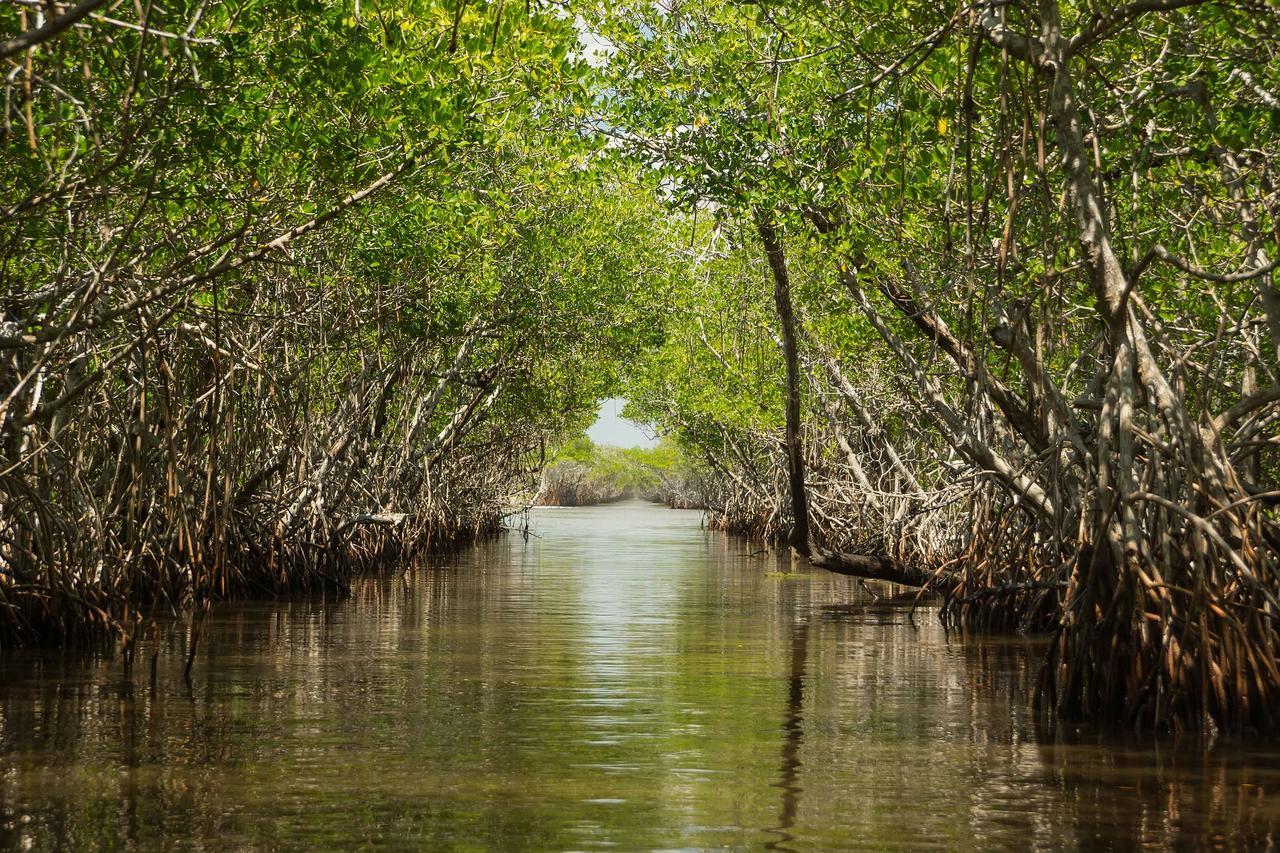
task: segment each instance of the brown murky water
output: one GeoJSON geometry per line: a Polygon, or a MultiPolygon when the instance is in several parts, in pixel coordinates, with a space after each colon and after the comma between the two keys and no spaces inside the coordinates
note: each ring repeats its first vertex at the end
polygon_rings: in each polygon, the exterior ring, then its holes
{"type": "Polygon", "coordinates": [[[817,573],[788,576],[753,544],[701,531],[699,515],[631,503],[602,508],[537,511],[530,540],[514,535],[392,577],[365,580],[344,600],[229,604],[213,610],[191,689],[182,683],[182,631],[166,640],[153,687],[142,664],[131,685],[122,683],[119,664],[72,653],[0,654],[0,845],[18,848],[295,848],[626,849],[727,847],[772,849],[1257,847],[1280,845],[1280,750],[1239,744],[1160,744],[1079,738],[1070,743],[1042,743],[1028,720],[1028,698],[1039,651],[1020,640],[946,637],[932,608],[874,600],[848,579],[817,573]]]}

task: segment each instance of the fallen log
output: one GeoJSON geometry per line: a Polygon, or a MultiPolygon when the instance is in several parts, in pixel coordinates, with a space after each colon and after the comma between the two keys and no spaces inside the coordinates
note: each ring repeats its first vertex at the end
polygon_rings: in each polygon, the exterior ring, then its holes
{"type": "Polygon", "coordinates": [[[811,546],[809,561],[811,565],[835,573],[865,579],[885,581],[949,594],[956,589],[959,583],[959,578],[948,572],[935,571],[931,572],[884,555],[855,554],[831,551],[811,546]]]}

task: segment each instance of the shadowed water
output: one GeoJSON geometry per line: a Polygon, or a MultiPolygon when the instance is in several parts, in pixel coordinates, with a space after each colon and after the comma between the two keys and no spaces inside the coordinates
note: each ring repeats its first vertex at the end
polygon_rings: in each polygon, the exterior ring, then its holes
{"type": "Polygon", "coordinates": [[[16,847],[343,848],[372,844],[406,848],[581,849],[606,848],[895,848],[1264,847],[1280,843],[1280,751],[1234,744],[1148,745],[1084,738],[1070,744],[1038,742],[1027,709],[1039,648],[1017,640],[946,637],[931,606],[872,599],[855,581],[822,573],[783,574],[790,567],[746,542],[702,531],[698,514],[631,503],[601,508],[538,510],[527,542],[518,534],[390,576],[362,581],[346,599],[221,605],[209,617],[190,689],[182,681],[184,630],[176,627],[162,642],[154,686],[144,659],[126,685],[118,661],[87,659],[83,653],[0,653],[0,845],[16,847]]]}

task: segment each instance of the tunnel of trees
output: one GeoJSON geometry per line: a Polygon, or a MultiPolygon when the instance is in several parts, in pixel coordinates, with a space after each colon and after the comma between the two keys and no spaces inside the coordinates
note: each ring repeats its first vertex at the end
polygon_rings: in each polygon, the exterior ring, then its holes
{"type": "Polygon", "coordinates": [[[1052,634],[1036,697],[1045,717],[1169,730],[1280,731],[1280,295],[1273,281],[1280,258],[1280,8],[1251,0],[979,0],[973,3],[662,0],[601,2],[222,0],[7,0],[0,11],[4,89],[0,194],[0,646],[112,636],[126,657],[161,615],[195,614],[215,599],[343,585],[353,572],[495,531],[517,496],[529,494],[552,448],[581,432],[600,398],[617,393],[682,451],[714,526],[785,542],[823,569],[935,590],[956,627],[1052,634]]]}

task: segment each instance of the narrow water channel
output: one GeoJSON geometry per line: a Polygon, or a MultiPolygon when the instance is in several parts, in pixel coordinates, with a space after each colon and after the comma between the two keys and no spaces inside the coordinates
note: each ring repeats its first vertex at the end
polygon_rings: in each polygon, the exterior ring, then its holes
{"type": "Polygon", "coordinates": [[[183,684],[181,636],[160,655],[155,686],[143,671],[123,686],[118,663],[66,652],[0,654],[0,845],[29,849],[78,847],[341,848],[372,844],[411,849],[894,848],[1262,847],[1280,842],[1280,752],[1235,744],[1144,745],[1113,740],[1043,743],[1029,722],[1028,698],[1039,650],[1020,640],[947,637],[930,606],[874,599],[854,581],[819,572],[799,574],[748,542],[702,531],[699,514],[628,503],[601,508],[537,510],[528,540],[517,534],[357,585],[349,599],[226,604],[213,610],[191,688],[183,684]]]}

